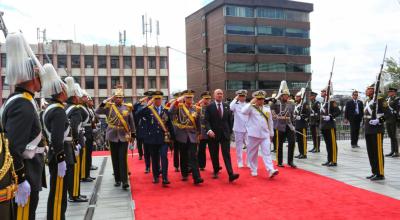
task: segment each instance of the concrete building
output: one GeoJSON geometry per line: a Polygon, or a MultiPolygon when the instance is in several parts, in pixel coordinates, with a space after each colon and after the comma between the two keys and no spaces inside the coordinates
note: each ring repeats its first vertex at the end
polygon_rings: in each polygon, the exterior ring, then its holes
{"type": "MultiPolygon", "coordinates": [[[[138,47],[134,46],[86,45],[68,40],[54,40],[50,43],[46,44],[39,43],[30,46],[42,64],[46,63],[50,60],[62,78],[68,75],[73,76],[78,83],[92,96],[97,104],[112,94],[112,90],[118,84],[123,85],[125,94],[125,100],[129,102],[134,101],[143,96],[144,91],[149,90],[160,90],[164,92],[165,96],[169,96],[169,50],[165,47],[138,47]]],[[[0,106],[10,94],[10,87],[4,84],[6,60],[5,45],[0,43],[0,67],[1,71],[0,88],[2,92],[0,102],[0,106]]]]}
{"type": "Polygon", "coordinates": [[[311,78],[311,65],[310,47],[311,43],[309,35],[310,28],[309,13],[313,11],[313,4],[283,0],[215,0],[186,18],[186,39],[187,65],[187,87],[197,91],[212,90],[219,88],[225,89],[229,97],[234,97],[234,91],[245,88],[251,92],[260,89],[266,90],[269,94],[278,89],[281,80],[287,80],[289,89],[296,91],[305,86],[311,78]]]}

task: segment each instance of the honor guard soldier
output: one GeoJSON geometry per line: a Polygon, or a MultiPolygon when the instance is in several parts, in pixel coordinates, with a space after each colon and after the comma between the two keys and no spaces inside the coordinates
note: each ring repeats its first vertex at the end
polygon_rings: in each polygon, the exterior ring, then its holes
{"type": "Polygon", "coordinates": [[[210,92],[206,91],[201,94],[201,100],[197,103],[196,107],[200,118],[201,132],[199,136],[199,141],[200,141],[199,145],[198,154],[199,167],[201,171],[204,171],[206,166],[206,148],[208,144],[208,137],[205,125],[205,112],[206,108],[210,103],[211,99],[211,95],[210,92]]]}
{"type": "Polygon", "coordinates": [[[170,131],[174,130],[173,129],[169,114],[162,104],[163,93],[160,91],[156,91],[152,93],[152,99],[148,102],[146,106],[141,108],[137,110],[137,116],[144,119],[146,129],[144,137],[144,144],[150,148],[152,165],[153,175],[153,183],[157,184],[159,181],[160,159],[161,161],[162,184],[166,185],[171,183],[168,179],[168,145],[170,144],[171,138],[170,131]]]}
{"type": "Polygon", "coordinates": [[[385,113],[388,109],[388,104],[384,98],[378,97],[374,97],[379,93],[375,93],[375,83],[367,88],[366,93],[367,99],[365,103],[364,112],[365,138],[367,147],[367,151],[369,160],[371,167],[372,175],[365,178],[373,181],[380,180],[384,180],[384,168],[383,145],[384,125],[385,117],[385,113]],[[376,101],[379,104],[376,107],[376,101]]]}
{"type": "Polygon", "coordinates": [[[42,81],[42,94],[47,98],[51,98],[48,106],[44,112],[41,119],[49,147],[47,159],[50,175],[50,189],[47,206],[47,219],[65,219],[65,212],[67,208],[67,185],[68,183],[64,178],[66,174],[67,167],[66,160],[66,151],[64,148],[64,139],[69,133],[70,129],[63,103],[68,99],[67,90],[67,86],[58,75],[52,64],[44,64],[45,74],[42,81]]]}
{"type": "MultiPolygon", "coordinates": [[[[273,145],[271,152],[277,153],[276,152],[277,146],[277,142],[276,137],[277,139],[277,134],[278,130],[276,129],[274,129],[274,136],[272,142],[272,147],[273,145]]],[[[271,106],[276,103],[276,97],[277,95],[275,91],[271,96],[272,97],[266,98],[267,106],[268,104],[271,108],[271,106]]],[[[277,123],[276,122],[274,116],[273,119],[273,124],[277,123]]]]}
{"type": "Polygon", "coordinates": [[[257,176],[258,160],[259,151],[259,145],[261,149],[261,153],[265,166],[265,167],[269,174],[270,179],[271,178],[278,174],[278,170],[274,169],[270,153],[270,149],[271,141],[273,137],[274,133],[272,116],[270,108],[268,106],[264,106],[264,102],[266,94],[264,91],[258,91],[252,94],[253,98],[251,102],[247,104],[241,109],[241,113],[248,117],[246,125],[247,130],[248,134],[248,140],[247,153],[252,176],[257,176]]]}
{"type": "MultiPolygon", "coordinates": [[[[39,199],[39,192],[42,188],[42,173],[44,169],[44,147],[40,145],[42,138],[42,129],[38,113],[39,108],[34,98],[34,93],[41,91],[41,80],[44,70],[21,33],[9,33],[6,40],[7,63],[5,73],[5,83],[11,86],[15,86],[15,92],[10,95],[2,108],[2,123],[5,134],[8,139],[10,153],[13,159],[13,163],[18,179],[18,188],[15,195],[15,217],[22,219],[35,219],[36,211],[39,199]]],[[[3,219],[3,213],[1,215],[3,219]]]]}
{"type": "MultiPolygon", "coordinates": [[[[320,122],[320,126],[321,132],[324,138],[327,150],[327,161],[321,165],[330,167],[337,166],[337,150],[338,150],[336,138],[336,122],[335,118],[341,115],[341,111],[337,105],[336,101],[328,99],[321,107],[320,114],[321,117],[320,122]]],[[[321,91],[321,97],[326,101],[327,92],[326,88],[321,91]]]]}
{"type": "Polygon", "coordinates": [[[320,151],[320,143],[321,139],[320,134],[320,109],[321,105],[319,101],[316,100],[316,96],[319,95],[315,92],[311,92],[309,96],[310,102],[310,114],[309,125],[313,143],[313,147],[309,152],[315,153],[319,153],[320,151]]]}
{"type": "Polygon", "coordinates": [[[282,81],[277,97],[277,102],[271,106],[271,111],[276,123],[274,125],[274,129],[277,129],[276,136],[276,145],[277,147],[276,156],[279,167],[283,167],[283,144],[286,138],[288,143],[288,165],[294,168],[298,167],[293,163],[294,150],[295,146],[295,128],[293,124],[294,103],[289,101],[289,90],[286,81],[282,81]]]}
{"type": "Polygon", "coordinates": [[[175,137],[179,145],[180,149],[180,163],[182,179],[183,181],[187,181],[188,175],[188,166],[190,166],[192,170],[192,174],[195,185],[202,183],[204,180],[201,178],[198,166],[197,153],[198,136],[201,132],[200,125],[200,118],[198,115],[196,108],[193,104],[194,90],[186,90],[182,92],[182,96],[180,97],[171,104],[170,111],[169,109],[172,118],[176,117],[177,119],[176,124],[175,137]]]}
{"type": "Polygon", "coordinates": [[[303,88],[298,92],[295,97],[295,104],[296,102],[294,113],[295,120],[296,138],[297,143],[299,151],[299,155],[296,156],[296,158],[301,159],[306,159],[307,157],[307,131],[308,123],[310,112],[309,105],[303,99],[304,96],[305,98],[305,88],[303,88]]]}
{"type": "Polygon", "coordinates": [[[86,117],[83,123],[85,142],[85,146],[83,149],[82,158],[83,156],[82,163],[82,170],[81,181],[84,182],[91,182],[96,179],[95,178],[90,176],[91,164],[91,160],[92,156],[91,156],[93,149],[93,127],[95,116],[94,112],[90,106],[89,101],[90,103],[91,98],[88,93],[84,90],[83,91],[82,104],[82,108],[83,112],[86,117]]]}
{"type": "Polygon", "coordinates": [[[388,110],[386,116],[385,114],[386,120],[386,127],[391,143],[391,150],[389,154],[385,155],[385,156],[390,157],[400,157],[399,152],[397,134],[397,127],[400,123],[399,118],[400,120],[400,98],[396,97],[397,89],[395,88],[389,88],[388,93],[387,104],[388,102],[388,110]]]}
{"type": "Polygon", "coordinates": [[[106,133],[106,138],[110,143],[110,147],[113,167],[115,182],[114,186],[118,187],[121,186],[122,181],[122,188],[125,189],[129,188],[128,177],[127,161],[127,157],[128,143],[132,141],[135,136],[135,129],[132,111],[134,107],[130,104],[123,102],[123,89],[118,86],[115,91],[113,96],[103,101],[96,111],[96,114],[103,114],[107,115],[107,123],[108,125],[106,133]]]}
{"type": "Polygon", "coordinates": [[[233,113],[234,115],[234,119],[233,130],[235,137],[235,142],[236,150],[238,165],[239,169],[244,167],[243,162],[243,150],[244,142],[245,144],[247,138],[246,133],[246,123],[248,120],[248,115],[242,113],[242,109],[246,104],[247,90],[240,90],[236,91],[236,96],[232,101],[230,104],[230,109],[233,113]]]}
{"type": "Polygon", "coordinates": [[[67,119],[69,120],[70,128],[70,133],[65,139],[66,146],[65,147],[69,153],[73,153],[73,160],[67,160],[67,172],[68,186],[69,202],[87,202],[88,200],[85,195],[80,195],[80,189],[81,157],[80,151],[81,151],[83,143],[81,131],[82,123],[82,112],[80,103],[80,99],[82,95],[79,85],[75,83],[74,78],[70,77],[66,77],[65,81],[67,85],[67,92],[68,96],[66,110],[67,119]]]}
{"type": "MultiPolygon", "coordinates": [[[[173,146],[173,162],[175,170],[175,172],[179,172],[180,162],[179,154],[180,156],[179,149],[179,144],[176,140],[175,135],[172,135],[173,142],[171,143],[173,146]]],[[[171,95],[173,95],[173,99],[172,99],[166,104],[165,108],[169,111],[170,108],[172,103],[173,103],[180,97],[181,93],[179,92],[175,92],[171,95]]],[[[173,126],[175,132],[177,128],[176,125],[177,118],[172,116],[171,117],[172,122],[173,126]]]]}

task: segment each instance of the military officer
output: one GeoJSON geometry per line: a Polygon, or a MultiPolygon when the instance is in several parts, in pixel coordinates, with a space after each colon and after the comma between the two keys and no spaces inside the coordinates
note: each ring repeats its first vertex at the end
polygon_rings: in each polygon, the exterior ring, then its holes
{"type": "Polygon", "coordinates": [[[242,113],[242,109],[246,104],[247,90],[239,90],[237,91],[236,92],[236,97],[234,98],[230,104],[230,110],[233,112],[234,116],[234,120],[233,129],[235,137],[235,143],[237,159],[239,168],[243,168],[244,167],[243,162],[243,150],[244,142],[245,144],[247,138],[246,131],[246,123],[248,120],[248,115],[242,113]]]}
{"type": "Polygon", "coordinates": [[[207,132],[205,126],[205,113],[206,107],[210,104],[211,96],[210,92],[206,91],[201,94],[201,100],[197,103],[196,107],[200,118],[201,132],[199,136],[200,143],[199,144],[198,155],[199,167],[201,171],[204,171],[206,166],[206,148],[208,144],[208,137],[207,132]]]}
{"type": "Polygon", "coordinates": [[[9,33],[6,40],[7,63],[5,73],[5,83],[11,86],[15,86],[15,92],[10,95],[2,108],[2,121],[3,128],[8,139],[10,153],[13,159],[13,163],[18,180],[18,188],[15,195],[15,209],[16,217],[21,216],[25,219],[35,219],[36,211],[39,199],[39,192],[42,187],[42,174],[44,166],[44,148],[40,143],[42,139],[42,130],[38,114],[39,108],[34,98],[34,93],[41,91],[41,82],[44,70],[21,33],[9,33]]]}
{"type": "Polygon", "coordinates": [[[244,105],[240,112],[248,118],[246,125],[247,130],[248,134],[248,144],[247,148],[249,160],[249,164],[251,171],[251,176],[257,176],[258,160],[258,155],[259,145],[261,148],[261,153],[265,166],[265,167],[269,174],[270,179],[271,178],[278,174],[278,170],[274,169],[270,153],[270,149],[271,141],[273,137],[274,133],[272,117],[271,112],[269,106],[264,106],[264,102],[266,94],[264,91],[258,91],[253,93],[253,98],[250,103],[244,105]]]}
{"type": "Polygon", "coordinates": [[[368,156],[371,168],[372,174],[366,178],[373,181],[380,180],[384,180],[384,168],[383,145],[384,125],[385,117],[385,113],[388,109],[388,103],[382,97],[378,97],[375,102],[374,98],[375,84],[367,87],[366,93],[367,99],[364,106],[364,114],[365,136],[366,143],[368,156]],[[378,101],[378,106],[375,105],[378,101]],[[377,106],[378,108],[376,111],[377,106]]]}
{"type": "Polygon", "coordinates": [[[198,166],[197,153],[198,136],[201,132],[200,121],[196,108],[193,104],[194,90],[186,90],[182,92],[182,96],[180,97],[171,104],[170,111],[169,109],[172,118],[177,117],[175,136],[178,143],[180,147],[180,163],[182,179],[183,181],[187,181],[189,172],[188,171],[188,165],[191,167],[192,171],[193,180],[195,185],[202,183],[204,180],[201,178],[198,166]]]}
{"type": "MultiPolygon", "coordinates": [[[[180,160],[179,155],[180,155],[179,151],[180,147],[178,142],[176,141],[174,133],[172,136],[173,142],[171,143],[173,146],[173,160],[174,164],[175,172],[179,172],[180,162],[180,160]]],[[[177,91],[172,94],[173,95],[173,99],[172,99],[166,104],[165,108],[169,111],[170,108],[172,103],[174,102],[180,97],[181,93],[177,91]]],[[[175,132],[176,130],[176,124],[177,118],[171,117],[172,122],[174,130],[175,132]]]]}
{"type": "Polygon", "coordinates": [[[391,143],[391,150],[389,154],[388,154],[384,156],[391,157],[400,157],[399,152],[397,136],[397,125],[399,124],[398,120],[400,115],[399,116],[400,108],[400,98],[396,97],[397,89],[395,88],[389,88],[388,93],[387,104],[388,102],[388,110],[386,116],[385,114],[386,122],[386,127],[391,143]]]}
{"type": "Polygon", "coordinates": [[[67,168],[66,159],[66,152],[64,149],[64,138],[69,134],[69,125],[63,103],[68,99],[66,84],[61,80],[52,64],[44,64],[45,73],[42,83],[42,93],[45,97],[50,98],[49,105],[43,113],[41,119],[49,147],[48,154],[48,164],[50,175],[50,189],[47,206],[47,219],[65,219],[65,212],[67,208],[67,181],[64,180],[67,168]]]}
{"type": "Polygon", "coordinates": [[[293,120],[294,106],[293,102],[289,102],[289,90],[286,81],[282,81],[277,97],[277,102],[271,106],[272,115],[275,120],[274,129],[277,129],[276,136],[276,144],[277,148],[276,155],[279,167],[283,167],[283,144],[286,138],[288,142],[288,165],[293,168],[297,167],[293,162],[294,151],[295,145],[295,128],[293,124],[293,120]]]}
{"type": "Polygon", "coordinates": [[[133,108],[132,104],[123,102],[123,90],[120,86],[115,91],[113,96],[103,101],[100,105],[96,110],[96,114],[103,114],[107,115],[107,123],[108,125],[106,133],[106,138],[110,143],[110,147],[113,167],[115,182],[114,186],[119,187],[122,181],[122,188],[125,189],[129,188],[128,178],[127,161],[127,157],[128,143],[131,142],[132,138],[135,138],[135,129],[132,112],[133,108]]]}
{"type": "MultiPolygon", "coordinates": [[[[337,105],[336,101],[332,100],[325,101],[320,110],[320,115],[321,117],[320,122],[320,126],[321,132],[324,138],[327,150],[327,161],[321,165],[330,167],[337,166],[337,150],[338,150],[336,138],[336,122],[335,118],[341,115],[341,111],[337,105]]],[[[327,95],[327,88],[321,90],[321,97],[325,99],[327,95]]]]}
{"type": "Polygon", "coordinates": [[[310,102],[310,117],[309,124],[313,143],[313,147],[309,152],[315,153],[319,153],[320,151],[320,141],[321,139],[319,130],[320,122],[320,102],[316,100],[316,96],[319,95],[315,92],[311,92],[309,96],[310,102]]]}
{"type": "Polygon", "coordinates": [[[303,93],[305,93],[305,88],[304,88],[296,94],[295,99],[296,107],[295,105],[294,115],[295,119],[296,139],[299,151],[299,155],[296,156],[296,158],[301,159],[306,159],[307,157],[307,131],[308,123],[310,112],[308,103],[304,102],[303,103],[302,96],[303,98],[303,93]]]}
{"type": "Polygon", "coordinates": [[[95,116],[93,111],[90,106],[89,102],[90,102],[91,98],[88,93],[84,90],[83,91],[82,102],[82,107],[81,107],[83,115],[85,115],[86,116],[84,122],[83,120],[83,125],[85,141],[85,147],[81,150],[83,151],[82,156],[83,154],[82,165],[82,174],[81,181],[84,182],[91,182],[96,179],[95,178],[90,176],[91,164],[91,156],[93,149],[93,123],[95,116]]]}
{"type": "Polygon", "coordinates": [[[162,104],[163,92],[159,91],[152,92],[152,99],[146,104],[148,105],[137,110],[137,116],[141,118],[145,119],[146,127],[144,138],[144,144],[150,148],[153,174],[153,183],[157,184],[159,182],[160,158],[161,160],[162,182],[163,186],[171,183],[168,179],[168,159],[167,155],[168,151],[168,145],[170,144],[171,138],[170,131],[174,130],[173,129],[169,114],[162,104]]]}

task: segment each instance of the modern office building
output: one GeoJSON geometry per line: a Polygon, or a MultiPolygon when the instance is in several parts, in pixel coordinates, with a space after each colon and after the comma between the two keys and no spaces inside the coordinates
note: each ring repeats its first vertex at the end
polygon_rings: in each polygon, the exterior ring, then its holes
{"type": "Polygon", "coordinates": [[[222,88],[226,90],[229,97],[233,97],[236,90],[243,89],[254,91],[259,89],[266,90],[269,94],[278,89],[281,80],[287,80],[289,89],[296,91],[305,86],[311,78],[310,34],[310,28],[309,13],[313,11],[313,4],[283,0],[215,0],[186,18],[187,79],[187,87],[199,92],[205,90],[213,90],[217,88],[222,88]]]}
{"type": "MultiPolygon", "coordinates": [[[[39,43],[30,46],[42,64],[50,62],[55,66],[62,78],[68,75],[73,76],[78,83],[94,98],[96,104],[108,97],[112,95],[113,90],[117,84],[123,85],[126,101],[130,102],[134,101],[143,96],[144,91],[149,90],[160,90],[164,92],[165,96],[169,96],[169,50],[165,47],[160,47],[112,46],[86,45],[68,40],[54,40],[50,43],[46,44],[39,43]]],[[[9,96],[10,90],[9,86],[4,84],[6,60],[5,45],[0,43],[0,64],[1,72],[0,87],[2,97],[0,104],[9,96]]]]}

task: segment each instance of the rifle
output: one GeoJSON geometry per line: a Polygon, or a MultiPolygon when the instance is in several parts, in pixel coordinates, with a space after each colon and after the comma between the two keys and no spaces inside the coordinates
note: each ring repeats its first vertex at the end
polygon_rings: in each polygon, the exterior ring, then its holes
{"type": "Polygon", "coordinates": [[[7,37],[8,33],[8,29],[7,29],[3,19],[4,12],[0,12],[0,28],[2,31],[5,37],[7,37]]]}
{"type": "Polygon", "coordinates": [[[303,110],[303,108],[306,98],[305,99],[307,89],[310,82],[311,81],[308,81],[305,88],[304,87],[304,91],[301,91],[302,93],[300,104],[301,104],[300,107],[299,115],[300,113],[300,116],[303,110]]]}
{"type": "Polygon", "coordinates": [[[324,102],[324,107],[327,103],[328,107],[327,110],[326,115],[329,115],[330,113],[330,101],[332,82],[331,83],[334,68],[335,62],[335,57],[334,57],[332,65],[332,69],[331,70],[329,79],[327,88],[326,95],[324,102]]]}
{"type": "Polygon", "coordinates": [[[374,89],[373,102],[371,103],[375,103],[375,107],[376,106],[373,112],[372,113],[372,119],[376,119],[378,112],[378,102],[377,102],[380,86],[381,82],[381,78],[383,71],[384,64],[385,62],[387,49],[387,45],[386,44],[383,59],[383,61],[382,61],[379,74],[378,73],[374,89]]]}

